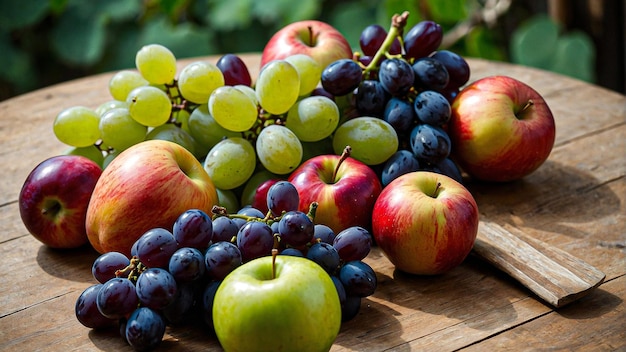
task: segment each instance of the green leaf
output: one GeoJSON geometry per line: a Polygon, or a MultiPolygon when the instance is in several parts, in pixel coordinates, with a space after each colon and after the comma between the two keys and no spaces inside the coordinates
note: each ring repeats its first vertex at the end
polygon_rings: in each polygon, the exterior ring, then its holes
{"type": "Polygon", "coordinates": [[[209,0],[210,6],[209,10],[206,15],[207,21],[209,25],[219,31],[226,31],[246,27],[251,23],[253,15],[251,9],[255,0],[209,0]]]}
{"type": "Polygon", "coordinates": [[[376,11],[375,7],[359,6],[354,6],[353,4],[339,3],[331,15],[329,21],[331,25],[341,32],[350,44],[352,48],[359,48],[359,39],[362,31],[368,24],[375,23],[376,17],[376,11]]]}
{"type": "Polygon", "coordinates": [[[0,55],[0,67],[4,68],[0,72],[0,79],[7,81],[14,85],[15,93],[20,93],[28,91],[34,88],[36,83],[36,73],[32,68],[32,59],[27,53],[15,47],[11,44],[10,37],[4,33],[0,32],[0,51],[3,55],[0,55]]]}
{"type": "Polygon", "coordinates": [[[87,66],[95,64],[103,55],[106,35],[106,31],[104,17],[98,15],[94,12],[85,13],[80,6],[69,6],[60,18],[57,26],[53,27],[51,39],[53,49],[64,62],[79,66],[87,66]]]}
{"type": "Polygon", "coordinates": [[[44,17],[48,11],[50,5],[48,0],[5,0],[0,2],[0,28],[8,30],[25,27],[34,24],[44,17]]]}
{"type": "Polygon", "coordinates": [[[595,55],[594,44],[587,34],[579,31],[575,31],[564,35],[560,37],[555,48],[550,67],[552,71],[589,82],[594,82],[594,73],[595,55]]]}
{"type": "Polygon", "coordinates": [[[446,23],[455,23],[465,19],[468,15],[465,0],[428,0],[426,1],[432,20],[441,24],[446,23]]]}
{"type": "Polygon", "coordinates": [[[141,46],[148,44],[154,43],[163,45],[169,48],[174,54],[178,58],[192,57],[209,55],[218,51],[212,44],[213,33],[205,28],[198,27],[188,22],[174,25],[165,17],[161,17],[149,22],[140,34],[138,45],[133,53],[139,50],[141,46]]]}
{"type": "Polygon", "coordinates": [[[511,60],[515,63],[539,68],[548,69],[551,64],[552,59],[557,42],[559,31],[558,25],[554,22],[545,14],[541,14],[533,17],[513,32],[511,40],[511,60]]]}
{"type": "Polygon", "coordinates": [[[503,50],[495,40],[492,32],[483,27],[476,27],[465,37],[464,41],[467,53],[466,56],[478,57],[491,60],[502,61],[506,59],[506,56],[503,50]]]}

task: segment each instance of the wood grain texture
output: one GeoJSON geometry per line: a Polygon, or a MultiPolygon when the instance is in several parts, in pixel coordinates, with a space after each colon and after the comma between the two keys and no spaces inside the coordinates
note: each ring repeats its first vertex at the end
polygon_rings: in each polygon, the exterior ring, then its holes
{"type": "MultiPolygon", "coordinates": [[[[543,95],[554,113],[557,127],[556,144],[547,162],[534,173],[520,181],[496,185],[467,180],[466,184],[476,198],[482,218],[501,225],[515,234],[521,233],[571,254],[606,274],[605,282],[582,299],[557,309],[543,302],[536,294],[473,254],[458,267],[446,274],[432,277],[412,276],[401,273],[375,248],[365,260],[376,270],[379,286],[374,295],[363,300],[361,310],[355,319],[343,324],[332,351],[426,350],[447,351],[463,349],[480,351],[503,350],[626,350],[624,301],[626,297],[626,164],[623,152],[626,148],[626,96],[553,73],[508,64],[469,59],[473,80],[490,75],[505,74],[524,81],[543,95]]],[[[76,105],[95,107],[110,99],[106,86],[113,72],[44,88],[0,103],[0,161],[3,179],[0,183],[0,333],[0,350],[130,351],[115,331],[101,332],[91,331],[78,323],[73,313],[75,301],[82,291],[95,282],[90,273],[91,264],[98,254],[89,248],[66,251],[51,251],[29,235],[20,220],[17,205],[19,190],[28,173],[41,161],[66,149],[53,136],[51,125],[54,118],[62,109],[76,105]]],[[[162,351],[220,351],[217,339],[200,326],[168,328],[162,351]]],[[[259,55],[243,55],[254,76],[258,73],[259,55]]],[[[180,61],[180,67],[196,59],[180,61]]],[[[204,58],[216,62],[218,57],[204,58]]]]}

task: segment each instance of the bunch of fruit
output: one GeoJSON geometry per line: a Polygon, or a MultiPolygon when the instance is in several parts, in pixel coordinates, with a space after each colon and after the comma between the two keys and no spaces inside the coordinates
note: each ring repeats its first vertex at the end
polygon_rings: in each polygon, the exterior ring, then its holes
{"type": "MultiPolygon", "coordinates": [[[[222,283],[234,270],[245,265],[249,267],[265,265],[254,260],[273,255],[273,266],[277,256],[301,257],[312,263],[326,280],[333,293],[329,298],[324,298],[324,309],[330,309],[333,314],[325,315],[324,319],[336,316],[345,321],[352,319],[359,311],[361,299],[374,293],[377,283],[376,275],[371,267],[362,261],[370,251],[372,240],[370,233],[362,227],[349,227],[336,235],[329,227],[312,222],[317,204],[312,203],[309,213],[298,212],[299,196],[295,187],[287,181],[280,181],[271,186],[267,193],[267,214],[253,207],[246,207],[234,214],[228,214],[224,208],[216,206],[211,217],[200,209],[189,209],[180,215],[171,229],[153,228],[142,235],[132,246],[130,258],[121,252],[105,252],[93,262],[92,273],[98,283],[86,289],[77,299],[75,313],[82,325],[92,328],[108,327],[119,323],[121,334],[129,344],[138,350],[152,349],[162,341],[167,325],[179,325],[199,320],[214,328],[220,339],[228,339],[221,335],[220,325],[213,322],[222,315],[232,316],[221,312],[244,302],[233,295],[233,290],[225,289],[223,295],[230,296],[220,300],[217,292],[222,283]],[[334,306],[341,311],[332,312],[334,306]]],[[[270,277],[261,274],[260,280],[274,280],[282,274],[272,267],[270,277]]],[[[307,282],[309,275],[319,274],[306,269],[297,273],[307,282]]],[[[281,265],[290,265],[290,259],[282,259],[281,265]]],[[[259,319],[264,324],[270,324],[267,319],[259,319]]],[[[305,282],[302,287],[313,285],[305,282]]]]}
{"type": "Polygon", "coordinates": [[[447,50],[438,50],[443,38],[442,28],[434,21],[421,21],[404,34],[407,13],[394,17],[389,33],[380,25],[369,25],[362,31],[359,42],[362,52],[354,59],[337,60],[326,67],[322,72],[321,83],[325,90],[335,96],[352,95],[355,121],[348,121],[337,129],[335,140],[335,149],[340,148],[341,142],[350,143],[355,150],[355,157],[371,165],[383,163],[380,177],[384,186],[402,174],[419,170],[428,170],[445,174],[461,182],[461,172],[450,158],[451,143],[445,127],[451,117],[451,103],[470,76],[469,64],[459,55],[447,50]],[[344,133],[351,134],[354,129],[363,128],[363,121],[386,126],[372,140],[360,144],[371,145],[378,138],[384,137],[387,148],[377,145],[372,147],[356,148],[357,142],[344,140],[340,135],[344,133]]]}

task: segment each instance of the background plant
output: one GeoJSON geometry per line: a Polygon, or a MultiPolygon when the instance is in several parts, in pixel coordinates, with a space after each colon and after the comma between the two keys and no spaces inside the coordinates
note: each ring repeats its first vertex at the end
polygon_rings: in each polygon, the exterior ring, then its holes
{"type": "Polygon", "coordinates": [[[179,58],[228,53],[260,52],[273,33],[290,22],[314,18],[328,22],[340,30],[356,50],[361,30],[368,24],[377,23],[387,27],[392,14],[410,10],[409,26],[423,19],[431,19],[441,24],[446,35],[443,45],[465,56],[515,62],[550,70],[594,82],[594,46],[588,35],[582,32],[566,32],[545,15],[545,5],[537,5],[537,1],[488,0],[345,0],[341,1],[319,0],[113,0],[32,0],[10,1],[2,0],[0,7],[0,100],[54,83],[101,72],[134,67],[134,54],[143,44],[158,43],[167,46],[179,58]]]}

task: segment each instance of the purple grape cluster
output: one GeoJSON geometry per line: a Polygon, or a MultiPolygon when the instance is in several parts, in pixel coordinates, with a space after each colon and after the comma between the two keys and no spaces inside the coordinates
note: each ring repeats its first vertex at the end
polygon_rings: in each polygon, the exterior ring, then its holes
{"type": "Polygon", "coordinates": [[[118,251],[101,254],[92,264],[92,274],[98,283],[87,288],[79,297],[75,306],[76,317],[84,326],[96,329],[118,325],[122,338],[136,350],[151,350],[160,345],[167,325],[180,325],[195,321],[200,321],[213,328],[212,310],[215,293],[223,279],[242,264],[257,258],[274,254],[305,257],[319,264],[330,276],[335,284],[341,302],[343,322],[353,319],[359,311],[361,299],[374,293],[377,283],[376,272],[362,260],[369,254],[372,244],[372,237],[366,229],[359,227],[350,227],[336,234],[327,226],[314,223],[315,202],[308,213],[298,211],[299,197],[297,189],[289,181],[279,181],[270,187],[267,194],[268,213],[249,207],[241,209],[235,214],[227,214],[224,208],[215,207],[211,216],[200,209],[190,209],[181,214],[170,229],[154,228],[147,231],[132,245],[130,258],[118,251]]]}
{"type": "Polygon", "coordinates": [[[406,16],[403,20],[394,22],[389,32],[379,25],[369,25],[362,31],[359,42],[362,52],[353,59],[342,59],[329,64],[322,72],[321,81],[324,94],[334,97],[352,95],[353,116],[369,116],[381,118],[393,127],[399,138],[399,150],[377,169],[384,187],[400,175],[413,171],[424,170],[442,173],[462,182],[462,177],[459,167],[450,159],[451,143],[445,127],[451,117],[451,103],[470,78],[470,69],[466,59],[451,51],[439,49],[443,38],[442,27],[435,22],[427,20],[421,21],[405,32],[403,27],[406,22],[406,16]]]}

